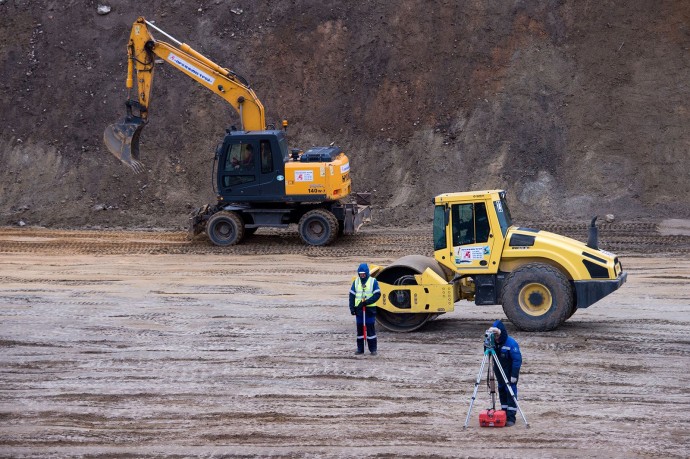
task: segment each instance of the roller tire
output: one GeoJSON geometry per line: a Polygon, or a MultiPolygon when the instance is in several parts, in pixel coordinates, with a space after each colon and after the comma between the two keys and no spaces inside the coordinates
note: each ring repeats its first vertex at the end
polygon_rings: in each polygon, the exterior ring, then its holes
{"type": "Polygon", "coordinates": [[[243,221],[236,213],[232,212],[221,211],[210,217],[206,225],[206,231],[208,236],[212,243],[218,246],[230,246],[238,244],[243,238],[245,230],[243,221]]]}
{"type": "Polygon", "coordinates": [[[573,304],[570,311],[567,316],[566,321],[571,318],[573,314],[577,311],[577,307],[573,304]]]}
{"type": "Polygon", "coordinates": [[[299,236],[306,244],[314,246],[325,246],[330,244],[336,239],[338,231],[338,222],[335,216],[329,211],[325,209],[314,209],[304,214],[300,219],[298,225],[299,236]]]}
{"type": "Polygon", "coordinates": [[[420,328],[433,318],[437,317],[437,314],[424,313],[393,313],[380,308],[378,309],[376,316],[376,322],[386,329],[393,332],[404,333],[415,331],[420,328]]]}
{"type": "Polygon", "coordinates": [[[510,321],[518,328],[525,331],[549,331],[556,328],[566,321],[574,309],[574,298],[571,285],[565,275],[559,270],[549,265],[540,263],[532,263],[521,266],[507,275],[504,284],[502,291],[503,310],[510,321]]]}

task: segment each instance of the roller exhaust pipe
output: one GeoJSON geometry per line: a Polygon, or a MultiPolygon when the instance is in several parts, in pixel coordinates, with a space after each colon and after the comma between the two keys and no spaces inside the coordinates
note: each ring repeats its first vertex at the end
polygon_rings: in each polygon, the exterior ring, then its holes
{"type": "Polygon", "coordinates": [[[596,226],[596,221],[598,217],[594,216],[591,221],[589,229],[588,236],[587,247],[591,248],[598,251],[598,230],[596,226]]]}

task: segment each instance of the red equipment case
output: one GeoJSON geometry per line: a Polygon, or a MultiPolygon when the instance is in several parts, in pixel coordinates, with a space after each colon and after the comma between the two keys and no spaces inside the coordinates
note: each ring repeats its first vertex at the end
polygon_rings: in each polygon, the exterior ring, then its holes
{"type": "Polygon", "coordinates": [[[489,409],[487,410],[481,410],[479,417],[479,423],[481,427],[501,427],[505,426],[506,422],[506,412],[503,410],[497,410],[489,409]]]}

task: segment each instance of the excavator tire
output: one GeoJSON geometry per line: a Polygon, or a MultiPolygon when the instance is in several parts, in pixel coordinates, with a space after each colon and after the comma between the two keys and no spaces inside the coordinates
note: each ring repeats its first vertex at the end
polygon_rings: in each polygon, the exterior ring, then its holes
{"type": "Polygon", "coordinates": [[[241,218],[235,212],[221,211],[210,217],[206,225],[206,231],[208,236],[212,243],[218,246],[228,246],[235,245],[243,239],[245,231],[244,224],[241,218]]]}
{"type": "MultiPolygon", "coordinates": [[[[413,275],[420,274],[430,268],[442,277],[447,279],[446,275],[434,258],[417,255],[410,255],[398,259],[375,276],[378,281],[393,285],[418,285],[413,275]]],[[[398,332],[409,332],[419,329],[430,320],[436,318],[439,314],[429,313],[393,313],[378,307],[376,321],[389,331],[398,332]]],[[[410,300],[408,292],[399,291],[400,293],[393,291],[389,300],[398,307],[403,308],[410,300]]]]}
{"type": "Polygon", "coordinates": [[[574,305],[574,298],[572,288],[566,276],[558,269],[549,265],[540,263],[529,263],[518,268],[506,276],[502,292],[503,308],[506,315],[515,326],[522,330],[529,331],[547,331],[555,329],[567,320],[573,311],[574,305]]]}
{"type": "Polygon", "coordinates": [[[335,216],[329,211],[325,209],[314,209],[304,214],[300,219],[298,225],[298,230],[300,237],[306,244],[314,246],[324,246],[333,242],[337,236],[338,230],[338,222],[335,216]]]}

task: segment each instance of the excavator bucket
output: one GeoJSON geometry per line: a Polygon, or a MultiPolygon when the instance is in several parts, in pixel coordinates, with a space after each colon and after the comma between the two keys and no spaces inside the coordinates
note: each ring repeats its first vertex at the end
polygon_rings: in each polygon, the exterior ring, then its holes
{"type": "Polygon", "coordinates": [[[143,119],[136,116],[127,116],[117,123],[107,126],[104,132],[104,143],[108,150],[117,158],[125,164],[133,169],[135,173],[139,173],[144,170],[144,166],[139,160],[139,137],[146,123],[143,119]]]}

